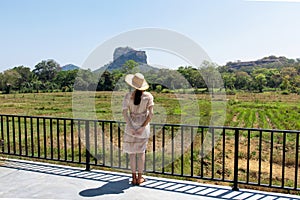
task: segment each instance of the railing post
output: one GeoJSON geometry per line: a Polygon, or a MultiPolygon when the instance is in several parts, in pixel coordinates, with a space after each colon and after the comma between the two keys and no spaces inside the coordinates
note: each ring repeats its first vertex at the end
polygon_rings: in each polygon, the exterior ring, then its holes
{"type": "Polygon", "coordinates": [[[238,161],[239,145],[239,130],[237,129],[235,129],[235,138],[234,155],[234,173],[233,186],[232,190],[235,191],[239,191],[238,184],[238,161]]]}
{"type": "Polygon", "coordinates": [[[3,117],[1,114],[1,121],[0,119],[1,127],[1,134],[0,145],[2,152],[3,153],[4,153],[4,149],[5,151],[4,146],[4,131],[3,126],[4,128],[3,123],[3,117]]]}
{"type": "Polygon", "coordinates": [[[86,120],[85,125],[85,131],[86,147],[86,169],[85,169],[86,171],[90,171],[90,150],[89,152],[90,146],[89,130],[89,122],[90,121],[86,120]]]}

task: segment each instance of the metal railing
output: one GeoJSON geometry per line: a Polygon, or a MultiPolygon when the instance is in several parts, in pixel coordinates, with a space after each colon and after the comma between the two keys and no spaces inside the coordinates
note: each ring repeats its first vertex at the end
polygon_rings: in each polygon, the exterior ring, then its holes
{"type": "MultiPolygon", "coordinates": [[[[300,131],[225,127],[170,124],[151,124],[151,132],[146,153],[145,171],[153,173],[231,183],[234,190],[238,190],[238,186],[242,184],[300,191],[299,156],[299,139],[300,131]]],[[[92,166],[97,166],[121,169],[129,169],[129,156],[122,152],[122,143],[125,123],[116,121],[92,120],[62,118],[7,115],[2,114],[0,118],[0,144],[2,154],[81,164],[85,165],[87,171],[92,166]]]]}

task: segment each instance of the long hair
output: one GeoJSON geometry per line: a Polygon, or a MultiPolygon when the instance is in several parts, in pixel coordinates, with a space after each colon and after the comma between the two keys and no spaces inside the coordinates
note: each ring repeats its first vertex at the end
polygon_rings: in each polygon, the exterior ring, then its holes
{"type": "Polygon", "coordinates": [[[135,90],[134,95],[134,105],[139,105],[141,101],[141,97],[143,93],[143,91],[139,90],[135,90]]]}

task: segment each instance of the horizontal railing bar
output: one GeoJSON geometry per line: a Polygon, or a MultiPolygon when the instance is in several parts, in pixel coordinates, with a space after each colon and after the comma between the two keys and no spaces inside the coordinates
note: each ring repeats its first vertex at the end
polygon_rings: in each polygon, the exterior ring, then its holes
{"type": "MultiPolygon", "coordinates": [[[[208,129],[206,128],[219,129],[235,130],[248,131],[246,130],[254,131],[273,132],[288,133],[300,133],[300,130],[285,130],[273,129],[253,128],[236,127],[226,126],[220,126],[200,125],[180,124],[174,124],[166,123],[164,124],[160,123],[151,123],[151,125],[159,126],[184,127],[199,128],[203,128],[208,129]]],[[[66,120],[85,121],[94,122],[98,122],[117,123],[124,124],[127,122],[112,120],[104,120],[92,119],[72,118],[57,117],[45,116],[28,116],[20,115],[4,114],[0,114],[0,116],[15,117],[37,118],[42,119],[51,119],[66,120]]]]}

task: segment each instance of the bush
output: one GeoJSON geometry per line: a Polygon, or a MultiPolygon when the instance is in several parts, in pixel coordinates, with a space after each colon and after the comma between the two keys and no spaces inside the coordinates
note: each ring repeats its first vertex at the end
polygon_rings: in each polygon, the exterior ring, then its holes
{"type": "Polygon", "coordinates": [[[236,91],[234,90],[226,90],[226,95],[235,95],[236,93],[236,91]]]}
{"type": "Polygon", "coordinates": [[[284,90],[280,93],[283,95],[289,95],[291,93],[287,90],[284,90]]]}

